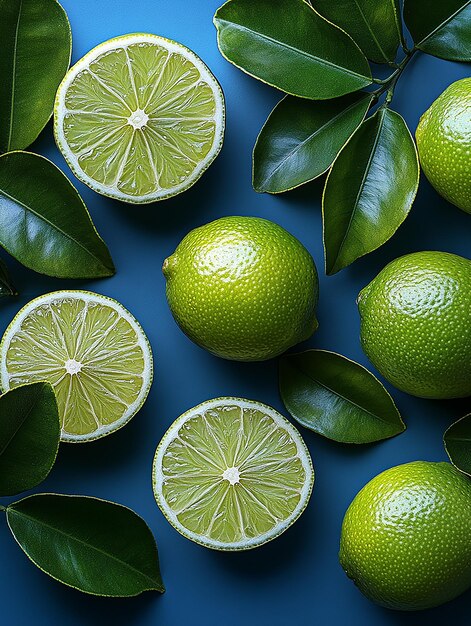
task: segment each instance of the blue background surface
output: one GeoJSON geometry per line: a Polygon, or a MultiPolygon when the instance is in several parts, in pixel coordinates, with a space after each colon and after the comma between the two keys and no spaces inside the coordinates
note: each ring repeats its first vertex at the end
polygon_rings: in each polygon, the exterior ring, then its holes
{"type": "MultiPolygon", "coordinates": [[[[364,598],[344,574],[336,558],[343,513],[358,490],[377,473],[394,465],[418,459],[445,460],[441,437],[448,423],[470,411],[471,401],[425,401],[391,390],[409,428],[403,435],[383,443],[355,448],[334,444],[301,428],[316,467],[316,482],[311,502],[301,519],[279,539],[252,552],[229,554],[213,552],[184,539],[166,522],[154,502],[151,485],[151,465],[155,447],[168,426],[181,413],[204,400],[223,395],[241,396],[266,402],[286,414],[278,394],[276,361],[254,364],[232,363],[215,358],[191,343],[176,326],[167,307],[161,264],[190,229],[226,214],[257,215],[276,221],[298,237],[313,255],[319,268],[321,287],[318,332],[303,347],[319,347],[337,351],[368,366],[359,344],[359,322],[355,301],[357,293],[393,258],[415,250],[438,249],[470,256],[471,218],[439,198],[423,177],[411,215],[389,244],[333,277],[324,276],[320,207],[322,180],[279,197],[257,195],[251,188],[251,152],[259,130],[280,94],[243,74],[224,60],[218,52],[212,18],[219,0],[62,0],[70,18],[74,39],[74,61],[100,42],[127,32],[148,31],[175,39],[194,49],[206,62],[222,84],[227,100],[227,131],[224,149],[215,164],[192,189],[177,198],[139,209],[100,197],[74,179],[112,254],[118,270],[115,278],[99,281],[63,281],[44,278],[10,261],[10,267],[22,296],[1,305],[0,323],[1,332],[21,306],[39,294],[60,288],[86,288],[114,297],[137,316],[152,342],[156,364],[155,381],[147,404],[128,426],[110,437],[87,445],[62,445],[56,466],[41,490],[92,495],[120,502],[133,508],[147,520],[157,539],[167,592],[162,596],[151,593],[133,599],[113,600],[86,596],[60,585],[36,569],[18,548],[5,528],[0,529],[0,591],[1,621],[12,626],[122,624],[137,626],[222,626],[302,626],[310,624],[391,626],[416,625],[422,617],[432,625],[448,620],[456,624],[469,623],[470,592],[450,604],[421,615],[396,613],[377,607],[364,598]]],[[[469,66],[446,62],[421,54],[410,63],[396,91],[394,105],[414,131],[420,116],[449,83],[469,74],[469,66]]],[[[69,176],[73,177],[53,144],[50,124],[32,149],[53,159],[69,176]]]]}

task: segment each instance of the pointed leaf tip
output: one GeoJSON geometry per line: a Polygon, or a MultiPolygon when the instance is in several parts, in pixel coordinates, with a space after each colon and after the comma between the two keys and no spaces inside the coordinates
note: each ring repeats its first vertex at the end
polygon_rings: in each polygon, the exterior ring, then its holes
{"type": "Polygon", "coordinates": [[[343,148],[334,162],[326,181],[323,197],[323,224],[327,274],[331,275],[346,267],[360,257],[374,251],[389,240],[406,218],[412,206],[418,187],[420,174],[416,147],[406,123],[400,115],[387,108],[380,108],[374,115],[363,122],[343,148]]]}

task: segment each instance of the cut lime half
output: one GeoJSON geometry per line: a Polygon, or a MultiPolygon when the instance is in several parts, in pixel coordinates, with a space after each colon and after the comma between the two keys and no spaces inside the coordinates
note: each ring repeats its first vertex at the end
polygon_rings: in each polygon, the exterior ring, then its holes
{"type": "Polygon", "coordinates": [[[47,294],[32,301],[19,312],[8,327],[0,345],[1,383],[4,391],[20,385],[37,381],[49,381],[54,387],[62,420],[62,440],[73,442],[91,441],[119,429],[133,417],[145,401],[151,385],[153,373],[152,355],[148,340],[138,322],[121,304],[107,297],[86,291],[61,291],[47,294]]]}
{"type": "Polygon", "coordinates": [[[153,472],[154,493],[159,507],[169,522],[184,536],[207,547],[220,550],[243,550],[257,547],[277,537],[296,521],[308,504],[314,481],[314,472],[308,450],[299,433],[285,418],[272,408],[258,402],[237,398],[226,397],[208,401],[190,410],[178,418],[165,434],[156,451],[153,472]]]}
{"type": "Polygon", "coordinates": [[[110,40],[93,49],[68,72],[57,93],[54,128],[57,144],[76,176],[97,192],[130,203],[148,203],[173,196],[187,189],[195,183],[216,157],[222,147],[225,119],[224,99],[220,86],[210,71],[197,55],[181,44],[150,34],[132,34],[110,40]]]}

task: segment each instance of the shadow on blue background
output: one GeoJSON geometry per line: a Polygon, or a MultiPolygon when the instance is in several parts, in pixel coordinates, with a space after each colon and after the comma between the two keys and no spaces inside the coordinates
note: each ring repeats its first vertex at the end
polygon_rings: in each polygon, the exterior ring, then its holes
{"type": "MultiPolygon", "coordinates": [[[[320,329],[306,345],[335,350],[369,366],[358,342],[359,323],[355,302],[358,293],[391,259],[414,250],[439,249],[470,256],[471,218],[440,199],[423,178],[411,215],[389,243],[333,277],[324,276],[320,210],[321,180],[281,196],[256,195],[251,186],[251,151],[259,130],[280,94],[241,73],[218,54],[212,17],[219,0],[62,0],[71,20],[74,39],[74,61],[101,41],[126,32],[148,31],[181,41],[199,53],[221,81],[227,100],[227,131],[224,149],[215,164],[189,192],[162,203],[136,209],[101,197],[74,180],[114,258],[119,273],[104,281],[61,281],[39,276],[8,260],[22,296],[1,306],[0,330],[4,329],[17,310],[35,295],[60,288],[87,288],[117,298],[139,318],[151,340],[156,360],[155,382],[146,406],[127,427],[106,439],[87,445],[62,445],[56,467],[42,488],[46,491],[87,494],[118,501],[133,508],[147,520],[157,538],[167,593],[161,597],[148,593],[130,600],[112,600],[82,595],[48,578],[27,561],[6,530],[0,533],[2,622],[11,626],[128,624],[134,626],[178,626],[189,623],[198,626],[301,626],[314,624],[394,626],[415,624],[424,619],[430,626],[469,623],[470,592],[450,604],[418,615],[397,613],[377,607],[364,598],[342,572],[337,559],[340,528],[344,512],[357,491],[374,475],[390,466],[418,459],[446,460],[441,437],[447,425],[470,410],[470,401],[434,402],[412,398],[390,388],[409,428],[403,435],[379,444],[363,447],[347,447],[321,439],[305,429],[300,429],[312,454],[317,476],[312,501],[301,519],[279,539],[252,552],[231,554],[211,552],[184,539],[166,522],[154,503],[151,485],[151,465],[155,447],[170,423],[182,412],[204,400],[223,395],[241,396],[266,402],[286,414],[277,391],[277,363],[242,364],[218,360],[191,343],[178,329],[166,306],[161,264],[190,229],[226,214],[256,215],[274,220],[298,237],[314,255],[321,278],[320,329]]],[[[396,91],[394,105],[414,131],[420,116],[449,83],[469,74],[469,67],[419,55],[407,69],[396,91]]],[[[50,124],[32,149],[52,158],[73,178],[53,143],[50,124]]]]}

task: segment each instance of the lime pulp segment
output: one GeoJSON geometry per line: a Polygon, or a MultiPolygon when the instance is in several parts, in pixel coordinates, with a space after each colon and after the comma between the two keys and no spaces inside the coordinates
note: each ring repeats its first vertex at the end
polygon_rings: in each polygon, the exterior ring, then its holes
{"type": "Polygon", "coordinates": [[[7,329],[1,344],[1,383],[4,390],[37,381],[49,381],[54,387],[62,420],[62,440],[75,442],[93,440],[115,431],[126,423],[139,409],[147,396],[152,380],[152,356],[149,344],[141,327],[128,311],[116,301],[94,293],[81,291],[64,291],[47,294],[32,301],[21,310],[7,329]]]}
{"type": "Polygon", "coordinates": [[[222,144],[224,129],[224,101],[220,85],[199,57],[181,44],[151,34],[136,34],[116,38],[102,44],[90,52],[69,71],[58,91],[55,110],[55,132],[57,143],[76,176],[98,192],[127,202],[146,203],[166,198],[184,191],[198,179],[218,154],[222,144]]]}
{"type": "Polygon", "coordinates": [[[171,524],[184,536],[207,547],[222,550],[240,550],[253,548],[273,539],[289,527],[301,514],[307,505],[313,486],[314,474],[309,453],[298,431],[282,416],[273,409],[260,403],[236,398],[220,398],[199,405],[178,418],[166,433],[158,447],[154,462],[154,491],[158,505],[171,524]]]}

